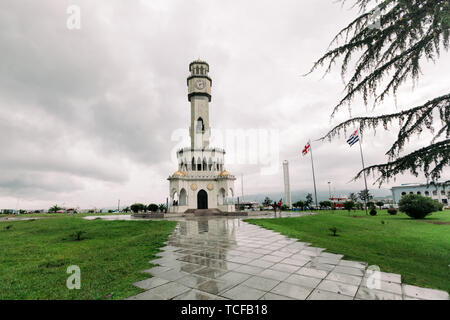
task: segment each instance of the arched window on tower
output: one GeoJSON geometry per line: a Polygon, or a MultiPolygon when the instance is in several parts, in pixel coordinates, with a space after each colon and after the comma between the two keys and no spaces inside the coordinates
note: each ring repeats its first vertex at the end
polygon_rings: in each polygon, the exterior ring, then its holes
{"type": "Polygon", "coordinates": [[[203,133],[204,131],[204,122],[202,118],[200,117],[199,117],[196,122],[196,132],[199,133],[203,133]]]}
{"type": "Polygon", "coordinates": [[[203,160],[203,171],[207,171],[207,163],[205,157],[203,160]]]}
{"type": "Polygon", "coordinates": [[[208,163],[208,171],[212,171],[212,160],[213,159],[209,158],[208,163]]]}
{"type": "Polygon", "coordinates": [[[196,169],[195,159],[193,156],[192,161],[192,171],[195,171],[196,169]]]}
{"type": "Polygon", "coordinates": [[[198,158],[197,163],[197,171],[202,171],[202,162],[200,158],[198,158]]]}
{"type": "Polygon", "coordinates": [[[180,206],[184,206],[187,205],[187,194],[185,189],[183,187],[180,191],[179,198],[179,204],[180,206]]]}

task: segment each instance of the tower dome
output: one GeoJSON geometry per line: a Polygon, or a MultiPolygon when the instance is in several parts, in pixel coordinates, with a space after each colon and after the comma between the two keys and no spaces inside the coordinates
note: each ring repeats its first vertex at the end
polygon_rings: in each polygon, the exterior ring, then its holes
{"type": "Polygon", "coordinates": [[[223,177],[227,176],[231,176],[231,175],[228,171],[224,170],[223,171],[219,173],[219,176],[223,177]]]}
{"type": "Polygon", "coordinates": [[[187,175],[182,171],[180,170],[176,171],[172,176],[176,177],[179,176],[183,176],[183,177],[187,175]]]}

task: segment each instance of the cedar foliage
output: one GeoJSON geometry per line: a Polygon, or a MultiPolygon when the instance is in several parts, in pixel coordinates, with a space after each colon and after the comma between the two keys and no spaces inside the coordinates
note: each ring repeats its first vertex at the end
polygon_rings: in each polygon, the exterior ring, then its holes
{"type": "MultiPolygon", "coordinates": [[[[374,108],[390,95],[396,96],[399,87],[409,79],[416,83],[421,73],[421,64],[425,60],[436,62],[442,49],[448,52],[449,42],[450,9],[449,0],[355,0],[354,5],[360,8],[359,16],[336,35],[327,51],[314,65],[309,74],[324,64],[328,74],[337,60],[341,59],[341,75],[343,79],[348,73],[352,57],[357,56],[355,67],[351,69],[350,78],[345,81],[344,96],[333,109],[332,117],[345,105],[351,111],[351,103],[356,96],[361,95],[366,107],[372,99],[374,108]]],[[[385,130],[389,130],[388,125],[397,120],[400,126],[396,140],[386,153],[388,159],[386,163],[370,166],[359,172],[354,179],[360,178],[363,173],[378,173],[377,183],[381,184],[401,173],[408,171],[417,176],[420,170],[431,180],[438,180],[444,168],[450,164],[450,92],[417,106],[411,106],[406,110],[390,114],[371,117],[355,117],[341,123],[329,131],[322,139],[330,140],[344,132],[350,127],[359,126],[361,134],[367,129],[375,129],[381,125],[385,130]],[[434,135],[429,145],[405,155],[399,155],[413,134],[421,134],[426,129],[434,135]],[[434,121],[438,117],[440,121],[434,121]]]]}

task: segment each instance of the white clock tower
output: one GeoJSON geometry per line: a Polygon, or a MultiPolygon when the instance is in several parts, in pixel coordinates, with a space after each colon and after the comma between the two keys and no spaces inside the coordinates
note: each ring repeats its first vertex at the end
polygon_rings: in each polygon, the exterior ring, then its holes
{"type": "Polygon", "coordinates": [[[209,75],[209,64],[203,61],[197,60],[189,64],[190,74],[187,79],[188,91],[188,99],[191,105],[190,135],[191,141],[191,147],[177,150],[178,170],[168,178],[170,182],[170,212],[175,213],[189,212],[194,213],[202,213],[211,212],[215,213],[226,212],[234,212],[234,181],[237,179],[224,169],[224,157],[225,153],[224,149],[210,147],[210,139],[211,133],[209,117],[209,102],[211,102],[211,91],[212,81],[209,75]]]}

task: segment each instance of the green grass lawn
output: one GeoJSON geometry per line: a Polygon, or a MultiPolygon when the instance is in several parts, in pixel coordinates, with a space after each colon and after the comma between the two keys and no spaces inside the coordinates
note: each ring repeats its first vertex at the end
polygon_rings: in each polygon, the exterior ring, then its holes
{"type": "MultiPolygon", "coordinates": [[[[20,214],[16,215],[6,214],[0,214],[0,218],[10,217],[19,218],[23,218],[44,217],[71,217],[70,214],[66,213],[32,213],[30,214],[20,214]]],[[[124,213],[126,212],[114,213],[108,213],[102,212],[104,213],[79,213],[72,215],[75,217],[97,216],[112,215],[131,215],[132,213],[133,212],[124,213]]]]}
{"type": "Polygon", "coordinates": [[[371,265],[378,265],[382,271],[402,274],[403,283],[450,291],[450,210],[435,213],[423,220],[414,220],[401,213],[395,216],[389,216],[385,210],[378,210],[378,215],[374,217],[365,215],[364,211],[353,211],[349,217],[348,211],[333,211],[322,211],[317,215],[298,217],[267,219],[248,219],[247,222],[280,232],[285,235],[306,242],[310,242],[313,246],[327,248],[327,252],[343,254],[345,259],[367,262],[371,265]],[[338,236],[334,237],[329,229],[335,226],[338,230],[338,236]]]}
{"type": "Polygon", "coordinates": [[[150,268],[149,260],[153,259],[177,223],[170,221],[105,221],[99,220],[89,221],[76,217],[64,217],[11,222],[0,222],[0,299],[122,299],[143,291],[131,285],[132,283],[150,277],[140,271],[150,268]],[[68,290],[65,282],[69,276],[66,272],[69,265],[78,265],[81,270],[81,290],[68,290]],[[78,230],[85,231],[84,240],[76,241],[71,235],[78,230]]]}

